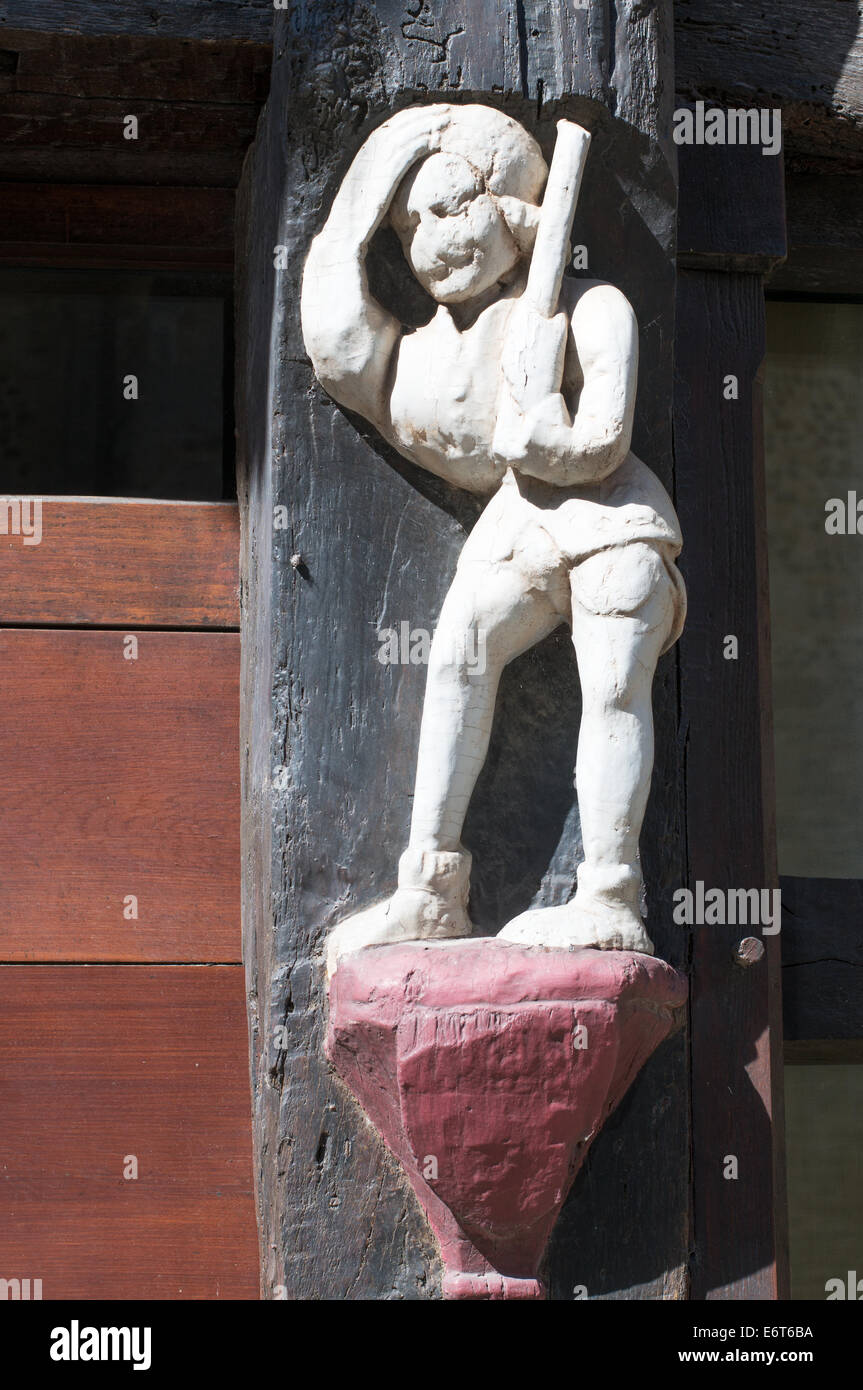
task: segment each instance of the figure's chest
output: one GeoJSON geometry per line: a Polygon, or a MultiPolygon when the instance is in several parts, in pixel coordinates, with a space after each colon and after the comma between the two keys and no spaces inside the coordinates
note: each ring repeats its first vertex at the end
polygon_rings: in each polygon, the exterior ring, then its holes
{"type": "Polygon", "coordinates": [[[391,417],[394,430],[405,447],[415,453],[442,452],[449,457],[481,457],[490,450],[495,421],[502,341],[512,302],[506,301],[490,306],[469,329],[459,333],[447,311],[439,312],[431,323],[402,339],[391,401],[391,417]]]}

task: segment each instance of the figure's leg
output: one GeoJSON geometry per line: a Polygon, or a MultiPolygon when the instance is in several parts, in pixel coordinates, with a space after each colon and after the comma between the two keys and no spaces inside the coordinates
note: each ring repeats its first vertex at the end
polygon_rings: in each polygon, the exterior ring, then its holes
{"type": "Polygon", "coordinates": [[[393,941],[470,936],[472,929],[467,913],[470,855],[461,844],[461,831],[473,790],[486,757],[500,676],[505,665],[563,622],[570,603],[568,575],[560,556],[544,532],[521,528],[519,545],[500,547],[500,532],[480,522],[467,543],[442,610],[431,649],[420,738],[410,842],[399,862],[399,887],[393,898],[337,925],[327,946],[331,970],[342,951],[393,941]]]}
{"type": "Polygon", "coordinates": [[[459,852],[461,834],[470,799],[487,754],[499,682],[504,666],[558,626],[563,619],[545,594],[532,589],[519,565],[511,561],[502,564],[470,563],[460,566],[443,606],[431,649],[421,728],[409,848],[416,851],[459,852]]]}
{"type": "Polygon", "coordinates": [[[650,787],[653,759],[652,681],[658,659],[675,625],[680,594],[658,549],[644,542],[614,548],[591,557],[573,570],[573,637],[581,681],[583,709],[576,766],[576,785],[586,860],[579,868],[576,899],[562,907],[525,913],[501,933],[508,939],[550,945],[582,945],[653,953],[638,907],[642,880],[638,863],[638,842],[650,787]]]}

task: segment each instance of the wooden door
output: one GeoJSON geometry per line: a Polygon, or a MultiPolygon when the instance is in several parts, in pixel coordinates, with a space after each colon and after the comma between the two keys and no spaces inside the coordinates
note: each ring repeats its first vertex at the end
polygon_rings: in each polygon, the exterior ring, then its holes
{"type": "Polygon", "coordinates": [[[239,849],[237,510],[233,504],[47,498],[42,501],[39,541],[14,523],[24,499],[11,499],[0,521],[0,698],[5,752],[0,828],[4,869],[0,886],[0,1101],[4,1130],[0,1215],[0,1278],[25,1280],[46,1299],[256,1298],[258,1281],[252,1174],[247,1035],[240,932],[239,849]]]}

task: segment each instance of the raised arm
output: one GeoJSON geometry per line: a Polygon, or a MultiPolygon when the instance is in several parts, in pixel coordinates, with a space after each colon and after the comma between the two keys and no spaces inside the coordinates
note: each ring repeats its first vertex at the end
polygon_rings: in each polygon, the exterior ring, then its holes
{"type": "Polygon", "coordinates": [[[364,415],[380,428],[386,426],[388,411],[385,389],[392,357],[402,326],[370,294],[365,263],[366,251],[373,235],[383,221],[401,181],[415,162],[440,148],[440,134],[449,117],[439,106],[412,108],[400,112],[377,128],[364,143],[342,181],[324,228],[313,241],[304,270],[301,299],[303,337],[318,378],[337,402],[364,415]]]}
{"type": "Polygon", "coordinates": [[[637,382],[638,358],[638,330],[635,315],[625,296],[612,285],[594,283],[583,289],[578,281],[567,287],[578,294],[569,314],[560,313],[550,320],[536,314],[527,306],[513,318],[504,359],[504,376],[494,454],[522,472],[562,487],[601,481],[622,464],[630,449],[637,382]],[[522,380],[534,372],[542,381],[557,380],[559,390],[544,394],[526,410],[518,406],[509,385],[514,378],[522,380]],[[567,351],[576,358],[583,381],[573,414],[566,397],[564,362],[567,351]]]}

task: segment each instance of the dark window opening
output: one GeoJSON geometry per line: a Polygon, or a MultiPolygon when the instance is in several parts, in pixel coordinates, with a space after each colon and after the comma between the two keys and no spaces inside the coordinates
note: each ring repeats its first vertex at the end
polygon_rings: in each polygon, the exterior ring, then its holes
{"type": "Polygon", "coordinates": [[[6,494],[104,496],[215,501],[236,497],[232,395],[232,277],[226,273],[170,271],[99,271],[68,269],[0,269],[0,438],[3,442],[0,488],[6,494]]]}

